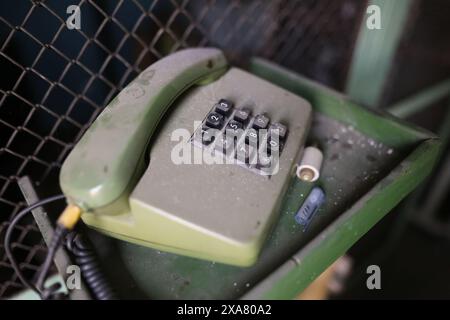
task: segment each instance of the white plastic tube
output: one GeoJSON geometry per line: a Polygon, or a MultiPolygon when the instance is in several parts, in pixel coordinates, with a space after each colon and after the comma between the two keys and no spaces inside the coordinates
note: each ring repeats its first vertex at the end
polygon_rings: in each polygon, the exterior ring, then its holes
{"type": "Polygon", "coordinates": [[[305,147],[302,158],[297,168],[296,174],[299,179],[309,182],[313,182],[317,180],[320,176],[320,172],[323,159],[323,154],[318,148],[314,147],[305,147]]]}

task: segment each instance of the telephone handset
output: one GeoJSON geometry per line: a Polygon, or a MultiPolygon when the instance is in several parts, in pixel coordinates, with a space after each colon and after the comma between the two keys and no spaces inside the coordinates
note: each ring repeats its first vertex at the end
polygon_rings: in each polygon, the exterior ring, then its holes
{"type": "Polygon", "coordinates": [[[191,49],[182,51],[167,58],[158,61],[146,69],[119,94],[102,112],[81,139],[70,154],[65,162],[60,175],[61,186],[66,195],[84,209],[96,211],[106,207],[105,213],[110,214],[120,213],[121,206],[112,206],[128,193],[139,173],[146,146],[159,121],[176,97],[191,86],[214,78],[225,72],[227,65],[226,59],[218,49],[209,49],[195,50],[191,49]]]}
{"type": "Polygon", "coordinates": [[[228,69],[225,57],[220,50],[212,48],[182,50],[158,61],[146,69],[111,101],[86,132],[64,162],[60,175],[61,188],[69,201],[84,209],[83,221],[88,225],[116,238],[154,248],[204,259],[242,266],[254,264],[264,241],[275,220],[282,197],[293,174],[293,168],[311,122],[311,107],[305,100],[278,87],[237,68],[228,69]],[[212,157],[213,161],[197,161],[198,151],[212,157]]]}

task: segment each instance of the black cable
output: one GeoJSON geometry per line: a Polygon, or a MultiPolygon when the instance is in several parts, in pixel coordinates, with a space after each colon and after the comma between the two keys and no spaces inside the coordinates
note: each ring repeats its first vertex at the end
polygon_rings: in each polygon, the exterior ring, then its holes
{"type": "Polygon", "coordinates": [[[71,232],[66,236],[66,246],[73,255],[76,263],[80,268],[84,279],[96,299],[101,300],[111,300],[116,299],[116,295],[102,272],[95,253],[91,244],[86,237],[79,233],[71,232]]]}
{"type": "Polygon", "coordinates": [[[35,286],[25,278],[19,266],[12,253],[11,246],[11,237],[15,226],[25,215],[36,208],[55,201],[66,198],[61,194],[44,199],[24,209],[17,214],[11,222],[6,231],[4,245],[6,254],[14,270],[23,284],[30,289],[36,292],[43,300],[61,297],[59,293],[60,286],[56,285],[45,288],[45,281],[54,259],[56,253],[65,238],[67,248],[72,252],[86,282],[96,299],[105,300],[116,299],[115,294],[102,272],[91,244],[81,234],[74,232],[68,234],[69,230],[61,225],[57,224],[53,235],[51,241],[48,245],[48,251],[44,262],[39,272],[36,284],[35,286]]]}
{"type": "Polygon", "coordinates": [[[48,246],[48,250],[45,261],[41,268],[36,284],[37,289],[41,291],[43,300],[45,300],[54,296],[59,289],[60,288],[56,287],[44,288],[46,278],[51,267],[56,253],[60,247],[63,241],[65,236],[68,232],[67,229],[59,225],[57,225],[53,235],[51,241],[48,246]]]}
{"type": "MultiPolygon", "coordinates": [[[[35,286],[26,279],[21,271],[19,266],[12,253],[11,246],[11,239],[12,233],[16,224],[27,214],[36,208],[55,201],[60,200],[65,198],[63,194],[54,196],[41,200],[30,206],[20,211],[14,218],[10,223],[7,229],[4,242],[4,246],[6,254],[13,268],[20,280],[24,285],[37,293],[43,299],[48,297],[52,292],[45,292],[45,289],[38,286],[35,286]]],[[[55,252],[49,250],[46,259],[47,261],[51,253],[54,257],[55,252]]],[[[48,272],[47,266],[46,268],[47,270],[42,269],[41,272],[48,272]]],[[[53,259],[51,257],[50,263],[53,259]]]]}

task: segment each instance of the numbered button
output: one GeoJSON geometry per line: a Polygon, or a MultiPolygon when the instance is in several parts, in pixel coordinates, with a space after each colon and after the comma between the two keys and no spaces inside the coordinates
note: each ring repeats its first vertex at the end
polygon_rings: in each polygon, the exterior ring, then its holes
{"type": "Polygon", "coordinates": [[[269,123],[269,118],[266,116],[261,114],[256,116],[253,122],[253,128],[258,129],[263,129],[267,128],[267,127],[269,123]]]}
{"type": "Polygon", "coordinates": [[[235,120],[240,122],[245,123],[247,122],[250,116],[250,111],[247,109],[246,109],[242,108],[244,109],[239,109],[235,111],[234,118],[235,120]]]}
{"type": "Polygon", "coordinates": [[[259,138],[258,134],[259,134],[257,130],[252,128],[248,130],[245,136],[245,142],[253,146],[257,146],[258,144],[258,138],[259,138]]]}
{"type": "Polygon", "coordinates": [[[222,115],[215,112],[210,112],[206,118],[205,124],[209,127],[212,128],[220,129],[223,126],[224,118],[222,115]]]}
{"type": "Polygon", "coordinates": [[[229,130],[235,131],[242,130],[243,128],[243,124],[240,122],[234,120],[230,120],[227,125],[226,129],[229,130]]]}
{"type": "Polygon", "coordinates": [[[234,120],[230,120],[227,125],[225,131],[226,135],[231,137],[240,138],[241,136],[244,132],[243,128],[243,124],[234,120]]]}
{"type": "Polygon", "coordinates": [[[206,146],[214,142],[215,138],[215,133],[217,130],[204,126],[200,128],[194,133],[194,139],[197,144],[204,145],[206,146]]]}
{"type": "Polygon", "coordinates": [[[215,111],[225,116],[227,116],[230,112],[233,106],[233,103],[228,100],[222,99],[215,105],[215,111]]]}
{"type": "Polygon", "coordinates": [[[280,123],[272,123],[269,128],[269,132],[271,137],[276,136],[278,136],[279,139],[282,140],[286,137],[287,131],[287,127],[284,125],[280,123]]]}
{"type": "Polygon", "coordinates": [[[267,152],[269,155],[272,154],[278,154],[280,153],[282,148],[282,144],[279,140],[278,138],[271,138],[273,139],[268,139],[267,144],[267,152]]]}
{"type": "Polygon", "coordinates": [[[207,145],[211,144],[215,139],[215,132],[216,130],[210,128],[204,127],[203,127],[201,131],[201,140],[202,144],[207,145]]]}
{"type": "Polygon", "coordinates": [[[217,140],[214,147],[216,151],[223,153],[227,156],[231,156],[233,152],[234,146],[234,138],[229,136],[221,135],[217,140]]]}
{"type": "Polygon", "coordinates": [[[279,166],[278,165],[278,159],[276,159],[272,156],[268,155],[265,155],[260,153],[258,157],[258,161],[256,167],[256,168],[260,170],[259,173],[263,175],[271,175],[276,171],[279,166]]]}
{"type": "Polygon", "coordinates": [[[237,146],[235,156],[238,162],[248,165],[256,165],[257,163],[257,148],[251,145],[245,144],[246,143],[242,143],[237,146]]]}
{"type": "Polygon", "coordinates": [[[260,168],[269,168],[272,164],[273,159],[272,156],[262,153],[260,153],[258,157],[258,162],[257,167],[260,168]]]}

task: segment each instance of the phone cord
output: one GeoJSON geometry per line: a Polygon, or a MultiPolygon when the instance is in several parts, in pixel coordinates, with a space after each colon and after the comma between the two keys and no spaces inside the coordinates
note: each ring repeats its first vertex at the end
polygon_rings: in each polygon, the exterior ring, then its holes
{"type": "Polygon", "coordinates": [[[67,235],[65,244],[67,248],[74,256],[76,264],[80,267],[82,275],[87,285],[90,289],[96,299],[101,300],[112,300],[117,299],[115,293],[101,270],[97,257],[90,242],[82,234],[75,232],[71,232],[67,235]]]}

